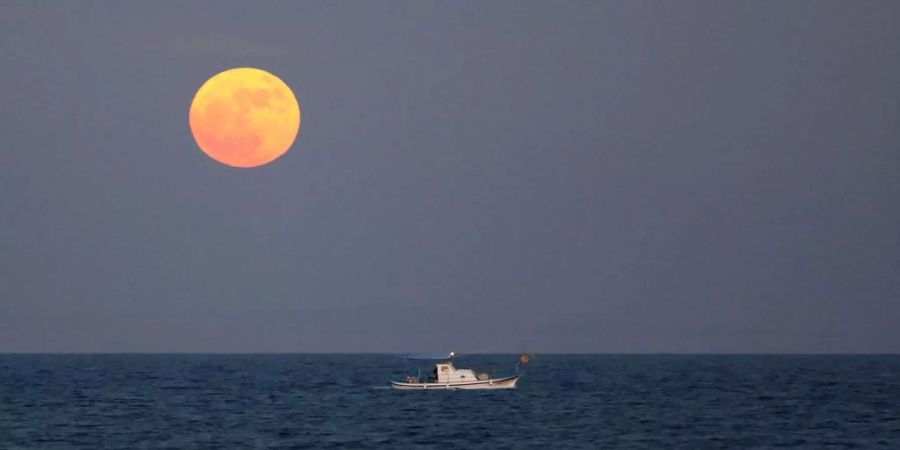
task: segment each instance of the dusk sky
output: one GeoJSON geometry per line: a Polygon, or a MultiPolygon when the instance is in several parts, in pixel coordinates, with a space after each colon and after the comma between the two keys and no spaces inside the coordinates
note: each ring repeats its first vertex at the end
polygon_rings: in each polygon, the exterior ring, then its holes
{"type": "Polygon", "coordinates": [[[802,352],[900,352],[900,2],[713,1],[281,2],[0,2],[0,352],[802,352]],[[230,168],[204,155],[192,137],[187,115],[194,94],[209,77],[232,67],[260,67],[282,78],[302,104],[302,128],[290,151],[270,164],[250,169],[230,168]]]}

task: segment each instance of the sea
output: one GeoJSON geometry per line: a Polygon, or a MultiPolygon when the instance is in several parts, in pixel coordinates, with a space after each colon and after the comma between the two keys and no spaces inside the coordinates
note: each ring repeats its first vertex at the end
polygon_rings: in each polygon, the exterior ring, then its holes
{"type": "MultiPolygon", "coordinates": [[[[480,449],[769,449],[900,449],[900,356],[688,355],[586,355],[534,354],[517,389],[488,391],[400,391],[387,388],[390,375],[421,365],[387,354],[86,354],[46,355],[0,354],[0,449],[400,449],[423,448],[480,449]]],[[[514,370],[519,355],[477,355],[455,359],[456,366],[490,370],[514,370]]]]}

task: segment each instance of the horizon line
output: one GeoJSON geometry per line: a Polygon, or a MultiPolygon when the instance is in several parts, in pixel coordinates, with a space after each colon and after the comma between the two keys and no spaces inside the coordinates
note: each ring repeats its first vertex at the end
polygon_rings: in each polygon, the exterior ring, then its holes
{"type": "MultiPolygon", "coordinates": [[[[503,355],[517,355],[525,353],[534,355],[585,356],[900,356],[900,352],[645,352],[641,351],[629,352],[527,352],[480,352],[474,353],[456,352],[455,357],[503,355]]],[[[399,356],[405,352],[342,351],[332,352],[313,352],[305,351],[293,352],[271,351],[0,351],[0,355],[150,355],[271,355],[340,355],[399,356]]]]}

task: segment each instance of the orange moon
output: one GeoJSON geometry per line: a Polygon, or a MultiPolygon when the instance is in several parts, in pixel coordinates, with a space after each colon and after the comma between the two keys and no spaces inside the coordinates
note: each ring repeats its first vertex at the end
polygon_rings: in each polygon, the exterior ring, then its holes
{"type": "Polygon", "coordinates": [[[230,69],[214,75],[201,86],[195,95],[190,107],[189,118],[190,128],[194,138],[201,150],[214,160],[233,167],[247,168],[260,166],[271,162],[283,155],[292,145],[300,129],[301,115],[300,105],[290,88],[278,77],[262,69],[242,67],[230,69]]]}

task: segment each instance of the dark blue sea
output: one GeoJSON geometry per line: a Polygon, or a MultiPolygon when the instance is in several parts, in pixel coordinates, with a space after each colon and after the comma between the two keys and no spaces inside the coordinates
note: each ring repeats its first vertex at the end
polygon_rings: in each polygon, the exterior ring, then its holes
{"type": "MultiPolygon", "coordinates": [[[[0,355],[0,449],[280,449],[305,448],[376,449],[443,448],[478,449],[528,448],[691,449],[795,448],[802,449],[859,448],[900,449],[900,356],[706,356],[642,355],[536,355],[516,391],[397,391],[386,388],[388,377],[409,365],[392,355],[284,355],[0,355]]],[[[456,366],[480,369],[514,369],[517,355],[484,355],[456,360],[456,366]]]]}

